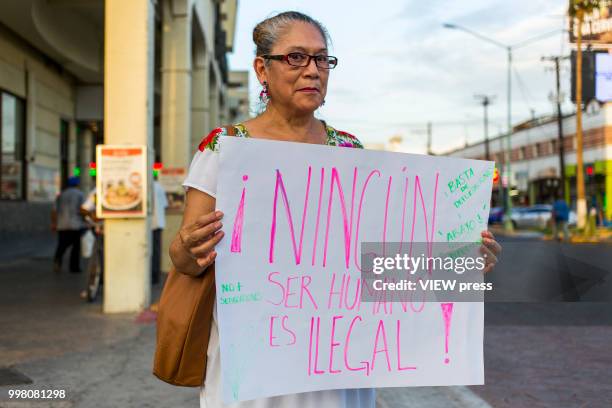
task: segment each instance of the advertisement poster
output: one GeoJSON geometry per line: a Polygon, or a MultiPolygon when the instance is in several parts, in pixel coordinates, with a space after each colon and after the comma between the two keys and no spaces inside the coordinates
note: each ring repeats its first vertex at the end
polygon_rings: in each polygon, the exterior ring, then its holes
{"type": "Polygon", "coordinates": [[[97,200],[97,216],[101,218],[138,218],[145,217],[147,209],[146,172],[147,155],[145,146],[123,145],[97,145],[97,181],[96,186],[97,200]]]}
{"type": "MultiPolygon", "coordinates": [[[[597,44],[608,44],[612,42],[612,4],[608,1],[600,2],[599,7],[595,7],[592,13],[585,13],[584,20],[582,26],[582,40],[584,43],[597,44]]],[[[569,17],[569,24],[570,43],[576,43],[578,35],[578,21],[577,17],[569,17]]],[[[571,0],[570,1],[570,6],[572,5],[571,0]]]]}
{"type": "Polygon", "coordinates": [[[182,213],[185,200],[185,191],[182,184],[186,176],[186,169],[183,167],[170,167],[166,168],[162,168],[159,173],[158,181],[161,185],[166,193],[168,204],[166,211],[168,213],[182,213]]]}

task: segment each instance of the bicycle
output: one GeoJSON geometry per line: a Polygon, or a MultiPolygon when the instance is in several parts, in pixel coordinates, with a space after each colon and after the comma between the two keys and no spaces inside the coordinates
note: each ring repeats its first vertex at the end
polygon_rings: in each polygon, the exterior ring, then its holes
{"type": "Polygon", "coordinates": [[[103,285],[104,269],[104,230],[102,220],[98,219],[95,214],[95,188],[91,193],[87,201],[83,206],[81,210],[84,217],[91,227],[94,234],[95,238],[91,253],[86,268],[88,276],[87,287],[81,293],[81,297],[85,299],[89,302],[94,302],[97,298],[103,285]]]}
{"type": "Polygon", "coordinates": [[[104,264],[104,246],[103,233],[96,228],[95,229],[95,239],[91,254],[87,266],[88,280],[87,287],[85,291],[85,297],[88,302],[94,302],[97,298],[103,284],[104,264]]]}

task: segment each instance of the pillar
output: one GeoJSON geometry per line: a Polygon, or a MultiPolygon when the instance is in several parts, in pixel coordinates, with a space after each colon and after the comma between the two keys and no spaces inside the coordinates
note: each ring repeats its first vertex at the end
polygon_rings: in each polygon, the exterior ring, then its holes
{"type": "Polygon", "coordinates": [[[89,174],[89,166],[92,156],[92,151],[95,151],[95,146],[93,142],[93,133],[87,126],[80,131],[78,137],[82,139],[80,157],[81,159],[78,165],[81,170],[81,185],[83,190],[87,195],[95,186],[94,179],[89,174]]]}
{"type": "Polygon", "coordinates": [[[219,88],[217,82],[212,74],[210,78],[209,108],[209,117],[210,123],[213,128],[220,126],[225,124],[220,122],[219,108],[220,101],[219,94],[219,88]]]}
{"type": "MultiPolygon", "coordinates": [[[[162,4],[163,10],[161,82],[162,89],[161,100],[161,157],[164,167],[177,167],[188,168],[189,163],[193,152],[191,148],[191,123],[192,47],[191,43],[192,27],[192,12],[188,0],[164,0],[162,4]]],[[[170,244],[180,227],[182,213],[166,213],[166,226],[162,235],[162,271],[169,271],[171,264],[168,253],[170,244]]]]}
{"type": "MultiPolygon", "coordinates": [[[[124,144],[147,145],[149,149],[148,166],[152,165],[151,157],[153,142],[152,134],[153,124],[154,0],[105,0],[104,108],[105,134],[105,144],[124,144]]],[[[140,219],[110,219],[105,221],[105,279],[103,308],[106,313],[139,311],[150,305],[150,215],[140,219]]],[[[147,184],[151,184],[151,174],[147,172],[147,184]]]]}
{"type": "Polygon", "coordinates": [[[210,123],[210,111],[209,107],[210,101],[210,82],[209,57],[202,45],[202,48],[196,48],[194,51],[194,56],[192,76],[192,98],[191,113],[192,117],[191,124],[191,147],[192,153],[196,149],[200,142],[213,128],[210,123]]]}

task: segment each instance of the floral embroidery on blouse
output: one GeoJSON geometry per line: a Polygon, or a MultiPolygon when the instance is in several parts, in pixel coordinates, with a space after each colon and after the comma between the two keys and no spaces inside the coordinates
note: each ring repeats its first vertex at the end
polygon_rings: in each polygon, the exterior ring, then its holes
{"type": "MultiPolygon", "coordinates": [[[[353,135],[347,132],[338,130],[322,122],[325,124],[327,135],[327,145],[334,146],[356,148],[363,148],[362,143],[353,135]]],[[[198,149],[203,152],[206,148],[212,151],[218,151],[218,141],[220,136],[228,136],[227,127],[219,127],[212,130],[201,142],[198,149]]],[[[243,123],[233,125],[234,131],[236,137],[251,137],[243,123]]]]}

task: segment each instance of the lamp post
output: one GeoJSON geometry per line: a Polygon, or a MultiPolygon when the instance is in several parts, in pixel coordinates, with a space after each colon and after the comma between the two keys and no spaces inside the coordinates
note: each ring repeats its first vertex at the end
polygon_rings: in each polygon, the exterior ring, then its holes
{"type": "Polygon", "coordinates": [[[507,184],[505,198],[505,220],[504,225],[506,230],[513,231],[513,226],[511,220],[511,215],[512,203],[510,194],[511,184],[511,145],[512,123],[512,81],[511,77],[512,69],[512,55],[514,50],[532,43],[549,37],[565,30],[557,30],[545,33],[511,45],[505,44],[492,39],[484,35],[459,25],[451,23],[443,23],[444,28],[462,31],[484,41],[506,50],[507,56],[507,124],[506,147],[504,154],[504,160],[506,168],[501,170],[504,175],[504,169],[507,176],[507,184]]]}
{"type": "Polygon", "coordinates": [[[495,96],[483,95],[475,95],[475,98],[483,105],[484,117],[484,140],[485,156],[485,160],[490,160],[490,154],[488,132],[488,107],[492,102],[495,98],[495,96]]]}

